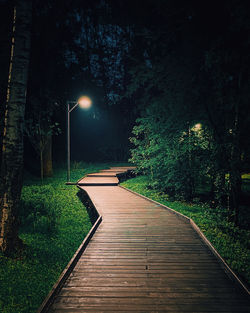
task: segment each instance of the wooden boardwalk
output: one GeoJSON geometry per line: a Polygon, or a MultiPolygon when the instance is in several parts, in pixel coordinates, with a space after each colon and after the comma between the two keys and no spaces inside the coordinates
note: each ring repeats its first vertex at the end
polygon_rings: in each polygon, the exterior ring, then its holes
{"type": "MultiPolygon", "coordinates": [[[[134,194],[118,186],[103,185],[103,178],[116,179],[116,176],[91,176],[93,185],[89,185],[89,179],[85,180],[87,185],[80,186],[88,193],[99,213],[103,216],[103,220],[82,256],[52,305],[50,312],[74,313],[79,312],[93,313],[152,312],[209,313],[231,312],[240,313],[249,312],[249,304],[247,296],[227,275],[220,264],[188,222],[159,205],[134,194]]],[[[101,173],[112,174],[126,170],[119,168],[101,173]]],[[[84,185],[84,180],[80,181],[84,185]]]]}

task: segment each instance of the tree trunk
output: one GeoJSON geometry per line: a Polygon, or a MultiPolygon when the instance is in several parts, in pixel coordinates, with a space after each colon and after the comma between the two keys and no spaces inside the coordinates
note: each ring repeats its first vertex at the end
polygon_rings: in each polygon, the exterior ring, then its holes
{"type": "Polygon", "coordinates": [[[225,207],[225,202],[226,198],[225,193],[226,195],[225,188],[225,172],[223,168],[217,168],[217,169],[213,176],[213,183],[212,181],[213,186],[212,187],[213,195],[212,197],[214,202],[213,203],[213,207],[216,208],[221,209],[224,205],[225,207]]]}
{"type": "Polygon", "coordinates": [[[3,130],[4,128],[4,115],[6,103],[6,99],[7,85],[8,81],[7,79],[9,71],[10,52],[11,42],[12,18],[12,13],[13,9],[10,4],[6,2],[0,2],[0,45],[1,49],[0,50],[0,70],[1,68],[0,75],[0,159],[1,161],[2,151],[3,130]]]}
{"type": "Polygon", "coordinates": [[[228,208],[229,220],[233,221],[235,225],[238,225],[239,221],[240,198],[242,181],[241,174],[241,156],[240,139],[239,112],[240,104],[241,96],[240,98],[241,76],[241,70],[239,74],[238,85],[238,99],[235,99],[234,104],[235,112],[234,123],[232,131],[231,159],[230,160],[229,182],[228,203],[228,208]]]}
{"type": "Polygon", "coordinates": [[[228,165],[227,152],[226,145],[221,141],[215,131],[214,135],[211,140],[214,141],[214,145],[210,151],[214,154],[211,159],[211,172],[212,178],[211,195],[212,201],[211,205],[213,208],[220,209],[223,207],[226,207],[227,192],[226,189],[226,173],[228,173],[228,165]]]}
{"type": "Polygon", "coordinates": [[[43,165],[43,151],[44,150],[40,149],[40,177],[43,183],[44,174],[43,165]]]}
{"type": "Polygon", "coordinates": [[[186,194],[185,197],[187,201],[192,201],[195,193],[195,187],[193,171],[194,171],[192,159],[192,140],[191,136],[192,136],[190,124],[188,121],[188,130],[187,128],[188,136],[188,173],[189,171],[187,178],[186,194]]]}
{"type": "Polygon", "coordinates": [[[232,143],[231,154],[231,158],[229,175],[228,194],[228,216],[230,221],[234,222],[235,225],[238,225],[240,200],[241,188],[242,181],[241,174],[241,153],[239,145],[239,141],[238,137],[236,132],[236,134],[234,134],[234,142],[232,143]]]}
{"type": "Polygon", "coordinates": [[[43,171],[44,177],[52,177],[53,175],[52,158],[52,135],[48,135],[47,143],[46,144],[43,151],[43,171]]]}
{"type": "Polygon", "coordinates": [[[20,247],[21,240],[18,237],[18,208],[20,199],[22,184],[23,152],[23,139],[24,117],[29,60],[30,42],[30,28],[32,12],[31,7],[31,1],[25,0],[18,0],[14,9],[13,26],[11,53],[8,82],[6,108],[5,112],[4,129],[2,149],[2,154],[0,178],[0,248],[6,255],[20,247]]]}
{"type": "Polygon", "coordinates": [[[239,207],[240,203],[241,183],[241,174],[239,170],[235,169],[229,172],[229,189],[228,204],[228,208],[229,220],[233,222],[234,222],[235,225],[238,225],[239,221],[239,207]]]}

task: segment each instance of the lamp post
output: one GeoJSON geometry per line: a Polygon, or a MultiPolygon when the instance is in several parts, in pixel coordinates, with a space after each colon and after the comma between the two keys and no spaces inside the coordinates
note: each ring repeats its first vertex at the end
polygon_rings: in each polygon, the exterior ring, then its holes
{"type": "Polygon", "coordinates": [[[89,109],[92,103],[92,102],[90,98],[86,96],[82,96],[76,101],[67,101],[67,184],[71,184],[70,181],[70,113],[78,106],[84,109],[89,109]],[[73,105],[72,107],[70,106],[73,105]]]}

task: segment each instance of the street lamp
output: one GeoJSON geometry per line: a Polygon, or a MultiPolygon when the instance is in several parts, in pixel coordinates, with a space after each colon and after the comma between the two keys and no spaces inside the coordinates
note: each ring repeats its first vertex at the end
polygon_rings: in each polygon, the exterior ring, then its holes
{"type": "Polygon", "coordinates": [[[67,184],[71,184],[70,181],[70,113],[78,106],[84,109],[87,109],[91,107],[92,102],[90,98],[86,96],[82,96],[76,101],[67,101],[67,184]],[[74,106],[70,108],[71,105],[73,105],[74,106]]]}

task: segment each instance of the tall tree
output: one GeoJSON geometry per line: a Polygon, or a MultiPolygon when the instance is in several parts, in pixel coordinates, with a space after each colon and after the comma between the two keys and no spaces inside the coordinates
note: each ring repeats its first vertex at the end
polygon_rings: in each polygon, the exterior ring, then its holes
{"type": "MultiPolygon", "coordinates": [[[[8,71],[9,71],[10,43],[11,42],[10,38],[12,26],[12,8],[9,2],[7,1],[0,1],[0,47],[1,45],[0,54],[0,69],[1,67],[0,76],[0,147],[2,146],[2,138],[4,122],[4,114],[6,102],[7,83],[8,71]]],[[[1,161],[1,154],[2,152],[0,148],[0,159],[1,161]]]]}
{"type": "Polygon", "coordinates": [[[53,112],[51,107],[46,108],[41,106],[41,105],[37,99],[37,102],[34,98],[34,102],[38,103],[37,105],[33,105],[33,111],[26,115],[25,124],[25,133],[29,139],[34,149],[38,155],[40,159],[40,174],[42,181],[44,177],[50,177],[53,175],[52,160],[52,135],[59,134],[60,130],[58,127],[58,123],[53,124],[51,119],[53,112]]]}
{"type": "Polygon", "coordinates": [[[32,4],[30,0],[17,0],[13,10],[13,27],[10,62],[5,113],[4,130],[2,148],[1,170],[0,177],[1,181],[0,190],[0,249],[7,254],[20,247],[21,241],[18,236],[18,222],[17,215],[22,186],[23,149],[23,139],[24,117],[26,98],[26,91],[28,72],[30,45],[30,28],[32,16],[32,4]]]}

